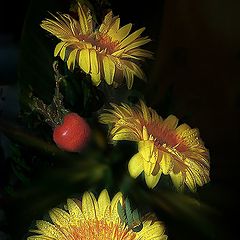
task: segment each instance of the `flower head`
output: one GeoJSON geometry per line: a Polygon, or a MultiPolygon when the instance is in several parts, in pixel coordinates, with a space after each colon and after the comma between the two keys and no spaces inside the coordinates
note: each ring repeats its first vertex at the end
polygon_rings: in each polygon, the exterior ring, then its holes
{"type": "Polygon", "coordinates": [[[164,121],[153,109],[147,107],[142,100],[139,105],[131,107],[126,104],[119,105],[111,104],[114,109],[107,109],[108,113],[102,113],[100,116],[100,122],[110,125],[110,138],[113,140],[126,140],[138,142],[138,153],[133,156],[128,164],[128,168],[131,176],[135,178],[144,172],[146,182],[149,188],[154,188],[158,182],[162,173],[170,176],[175,186],[178,190],[183,190],[185,184],[191,191],[195,191],[197,185],[201,186],[209,181],[209,154],[200,137],[197,129],[192,129],[185,123],[178,126],[178,119],[173,115],[168,116],[164,121]]]}
{"type": "Polygon", "coordinates": [[[118,207],[119,203],[123,204],[124,200],[121,192],[117,193],[111,202],[107,191],[103,190],[97,200],[91,192],[86,192],[84,193],[81,201],[74,199],[68,199],[67,201],[66,210],[58,208],[51,209],[49,213],[52,223],[46,221],[40,220],[36,222],[37,230],[30,230],[38,235],[28,237],[28,240],[84,240],[88,239],[95,240],[135,240],[139,239],[144,240],[157,239],[164,240],[168,238],[164,233],[164,228],[161,222],[157,221],[156,218],[148,216],[142,222],[142,228],[138,231],[134,231],[125,224],[122,221],[119,215],[118,207]]]}
{"type": "Polygon", "coordinates": [[[91,76],[92,82],[98,86],[103,78],[109,85],[113,85],[116,87],[121,83],[123,78],[125,78],[129,89],[132,87],[134,76],[144,80],[144,74],[138,64],[142,59],[152,57],[152,52],[139,48],[151,40],[147,37],[139,37],[145,28],[139,29],[130,34],[133,25],[130,23],[120,28],[120,18],[117,16],[113,16],[112,10],[107,14],[99,27],[95,27],[90,10],[85,5],[77,4],[78,21],[68,14],[59,14],[52,19],[44,19],[40,26],[61,40],[62,41],[55,46],[54,56],[60,56],[61,60],[66,61],[69,69],[74,69],[77,64],[85,73],[92,75],[91,76]]]}

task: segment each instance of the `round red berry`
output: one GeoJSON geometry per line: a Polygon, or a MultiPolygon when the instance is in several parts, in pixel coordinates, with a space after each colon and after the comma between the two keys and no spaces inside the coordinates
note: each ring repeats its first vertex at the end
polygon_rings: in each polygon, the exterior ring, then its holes
{"type": "Polygon", "coordinates": [[[90,137],[90,128],[86,120],[75,113],[69,113],[64,116],[63,122],[61,125],[57,125],[54,130],[53,135],[53,139],[54,141],[60,149],[71,152],[78,152],[84,148],[90,137]]]}

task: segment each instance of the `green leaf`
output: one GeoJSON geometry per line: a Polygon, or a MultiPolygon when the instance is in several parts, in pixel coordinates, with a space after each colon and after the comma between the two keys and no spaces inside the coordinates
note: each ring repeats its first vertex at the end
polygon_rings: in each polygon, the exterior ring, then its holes
{"type": "Polygon", "coordinates": [[[121,220],[124,224],[127,224],[127,221],[125,211],[123,207],[120,202],[120,200],[117,205],[117,209],[119,216],[121,220]]]}

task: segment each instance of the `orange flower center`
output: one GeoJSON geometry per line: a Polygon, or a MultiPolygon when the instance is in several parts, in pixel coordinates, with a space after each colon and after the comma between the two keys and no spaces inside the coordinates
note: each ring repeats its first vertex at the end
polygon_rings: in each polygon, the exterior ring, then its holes
{"type": "Polygon", "coordinates": [[[105,34],[98,33],[97,35],[93,36],[85,36],[83,35],[79,36],[79,40],[81,41],[85,41],[90,43],[94,46],[95,46],[98,51],[101,52],[103,51],[104,52],[108,54],[111,54],[117,50],[117,45],[120,43],[117,41],[112,41],[111,37],[105,34]]]}
{"type": "Polygon", "coordinates": [[[112,41],[111,37],[105,34],[98,33],[97,35],[88,35],[90,36],[84,35],[79,35],[78,37],[79,41],[82,41],[87,42],[92,44],[93,47],[94,45],[99,52],[104,52],[108,54],[111,54],[117,50],[118,50],[118,46],[119,42],[117,41],[112,41]]]}
{"type": "Polygon", "coordinates": [[[95,45],[100,51],[106,51],[106,53],[111,54],[116,51],[118,43],[120,42],[116,41],[112,41],[111,37],[109,37],[109,36],[105,34],[100,34],[100,33],[96,36],[96,40],[95,45]]]}
{"type": "Polygon", "coordinates": [[[150,123],[146,124],[146,126],[147,129],[149,134],[153,136],[155,146],[159,149],[164,150],[164,145],[174,148],[180,152],[184,152],[187,150],[187,146],[185,145],[184,141],[177,136],[175,131],[162,126],[161,124],[157,123],[150,123]]]}
{"type": "Polygon", "coordinates": [[[89,220],[84,222],[79,226],[72,226],[71,228],[70,239],[73,240],[113,240],[111,239],[118,240],[134,240],[136,236],[136,234],[131,230],[127,228],[122,225],[113,223],[114,222],[107,222],[103,220],[89,220]]]}

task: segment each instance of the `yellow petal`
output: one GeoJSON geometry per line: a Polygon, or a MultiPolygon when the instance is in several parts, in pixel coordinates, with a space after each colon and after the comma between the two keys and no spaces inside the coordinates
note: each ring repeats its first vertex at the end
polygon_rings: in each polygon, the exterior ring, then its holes
{"type": "Polygon", "coordinates": [[[70,70],[75,68],[76,55],[79,49],[74,49],[69,55],[67,62],[68,69],[70,70]]]}
{"type": "Polygon", "coordinates": [[[153,153],[154,147],[154,142],[150,140],[146,140],[148,141],[139,141],[138,145],[138,149],[140,153],[141,153],[146,162],[150,161],[151,158],[153,153]]]}
{"type": "MultiPolygon", "coordinates": [[[[137,60],[137,61],[142,60],[140,58],[136,57],[135,56],[128,53],[122,53],[121,57],[124,58],[128,59],[128,61],[137,60]]],[[[123,50],[125,50],[124,48],[123,50]]]]}
{"type": "Polygon", "coordinates": [[[180,135],[181,136],[184,131],[191,129],[188,125],[184,123],[184,124],[179,125],[176,129],[175,132],[176,130],[177,135],[180,135]]]}
{"type": "Polygon", "coordinates": [[[117,105],[113,103],[110,103],[110,105],[114,108],[114,112],[111,113],[114,113],[115,111],[116,116],[117,114],[119,118],[123,118],[121,117],[125,116],[125,114],[129,114],[130,115],[128,110],[125,108],[121,106],[117,105]]]}
{"type": "Polygon", "coordinates": [[[96,201],[95,197],[90,194],[89,192],[85,192],[83,195],[82,200],[82,211],[84,215],[85,219],[92,219],[90,220],[96,219],[96,214],[95,203],[93,203],[96,201]],[[95,201],[94,200],[95,198],[95,201]]]}
{"type": "Polygon", "coordinates": [[[194,128],[196,129],[191,129],[184,131],[181,135],[182,138],[186,138],[184,140],[187,145],[189,143],[191,146],[193,143],[193,141],[197,143],[198,144],[199,144],[199,140],[198,139],[199,133],[198,129],[194,128]]]}
{"type": "Polygon", "coordinates": [[[90,69],[90,61],[89,50],[87,49],[83,49],[80,51],[79,58],[79,65],[82,69],[84,72],[89,73],[90,69]]]}
{"type": "Polygon", "coordinates": [[[134,75],[132,71],[130,69],[126,68],[124,72],[124,73],[126,80],[128,89],[131,89],[133,84],[134,79],[134,75]]]}
{"type": "Polygon", "coordinates": [[[202,173],[197,172],[194,170],[192,170],[192,172],[194,176],[195,181],[197,185],[202,186],[206,183],[207,183],[206,180],[205,176],[204,178],[204,173],[200,174],[202,173]]]}
{"type": "Polygon", "coordinates": [[[117,208],[117,207],[119,200],[122,205],[123,201],[123,197],[121,192],[118,192],[113,198],[111,204],[111,215],[112,221],[116,223],[120,221],[120,220],[117,208]]]}
{"type": "Polygon", "coordinates": [[[64,42],[75,42],[73,43],[79,42],[78,37],[77,39],[78,26],[77,21],[67,14],[62,14],[58,13],[58,16],[52,15],[55,19],[56,20],[49,19],[43,20],[41,24],[40,25],[42,28],[48,31],[64,42]]]}
{"type": "Polygon", "coordinates": [[[113,81],[115,72],[115,65],[113,61],[107,56],[106,55],[103,59],[103,64],[105,79],[108,84],[111,85],[113,81]]]}
{"type": "Polygon", "coordinates": [[[154,169],[155,165],[156,164],[154,164],[149,161],[149,162],[145,160],[143,163],[144,173],[145,171],[145,177],[146,175],[150,176],[152,173],[154,169]]]}
{"type": "Polygon", "coordinates": [[[154,176],[152,174],[150,175],[146,175],[145,173],[145,178],[147,186],[150,188],[154,188],[157,184],[161,176],[161,173],[163,172],[159,172],[158,174],[154,176]]]}
{"type": "Polygon", "coordinates": [[[99,28],[99,32],[103,33],[107,33],[106,32],[108,29],[111,23],[112,19],[112,16],[113,14],[111,10],[108,14],[105,15],[107,16],[105,16],[103,21],[99,28]]]}
{"type": "Polygon", "coordinates": [[[159,153],[157,149],[154,148],[153,151],[152,156],[151,154],[150,162],[154,164],[157,162],[158,158],[158,153],[159,153]]]}
{"type": "Polygon", "coordinates": [[[108,34],[112,39],[113,35],[114,37],[119,28],[120,22],[120,18],[117,18],[110,28],[107,34],[108,34]]]}
{"type": "Polygon", "coordinates": [[[193,175],[190,171],[186,171],[186,181],[185,179],[186,184],[191,191],[194,192],[196,191],[196,183],[195,179],[193,175]]]}
{"type": "Polygon", "coordinates": [[[112,222],[111,213],[111,206],[109,206],[111,205],[107,206],[104,212],[104,218],[103,216],[104,220],[104,221],[108,222],[112,222]]]}
{"type": "Polygon", "coordinates": [[[96,52],[96,50],[92,49],[90,51],[90,55],[91,69],[91,73],[96,74],[98,73],[99,69],[98,64],[99,66],[96,52]]]}
{"type": "Polygon", "coordinates": [[[149,122],[150,120],[150,114],[148,108],[142,100],[140,100],[141,109],[143,114],[143,117],[146,122],[149,122]]]}
{"type": "Polygon", "coordinates": [[[116,35],[112,38],[114,42],[115,41],[119,41],[119,42],[123,40],[129,33],[132,27],[132,24],[130,23],[122,27],[117,31],[116,35]]]}
{"type": "Polygon", "coordinates": [[[143,222],[143,226],[144,226],[142,230],[141,231],[136,233],[137,235],[137,239],[148,239],[163,240],[165,239],[163,234],[164,234],[165,229],[163,225],[163,224],[158,221],[154,222],[154,224],[150,217],[150,220],[148,220],[145,222],[143,222]]]}
{"type": "Polygon", "coordinates": [[[135,41],[127,46],[125,49],[125,53],[126,52],[133,49],[143,45],[151,41],[152,40],[148,38],[144,39],[146,38],[142,39],[140,39],[136,41],[135,41]]]}
{"type": "Polygon", "coordinates": [[[134,132],[132,132],[128,131],[126,128],[122,129],[118,131],[116,132],[118,133],[113,134],[111,130],[111,134],[113,135],[112,139],[117,141],[122,140],[134,141],[138,141],[139,139],[134,132]]]}
{"type": "Polygon", "coordinates": [[[178,118],[177,118],[173,115],[168,116],[166,119],[165,119],[163,123],[165,127],[169,128],[170,129],[175,129],[177,126],[178,122],[178,118]]]}
{"type": "Polygon", "coordinates": [[[65,60],[66,46],[67,45],[63,46],[61,50],[60,51],[59,55],[62,60],[65,61],[65,60]]]}
{"type": "Polygon", "coordinates": [[[81,32],[82,34],[86,34],[88,33],[90,29],[89,28],[89,17],[90,17],[88,13],[89,9],[87,7],[83,8],[80,3],[79,5],[78,3],[78,13],[80,26],[81,32]]]}
{"type": "Polygon", "coordinates": [[[29,240],[55,240],[55,238],[45,236],[41,235],[36,235],[34,236],[30,236],[26,239],[29,240]]]}
{"type": "Polygon", "coordinates": [[[171,172],[170,171],[170,176],[174,185],[175,186],[177,190],[182,191],[184,186],[184,178],[182,172],[177,173],[171,172]]]}
{"type": "Polygon", "coordinates": [[[200,163],[187,158],[185,162],[189,167],[190,168],[189,171],[191,171],[196,182],[199,186],[201,186],[209,181],[209,169],[204,167],[204,165],[200,163]]]}
{"type": "Polygon", "coordinates": [[[140,29],[139,29],[131,34],[120,43],[120,47],[123,48],[132,42],[137,38],[138,38],[138,37],[145,29],[145,27],[144,27],[140,29]]]}
{"type": "Polygon", "coordinates": [[[63,233],[59,231],[57,227],[50,223],[42,220],[38,220],[37,222],[36,220],[36,224],[37,228],[41,230],[42,234],[48,237],[51,237],[55,239],[64,239],[65,237],[63,233]]]}
{"type": "Polygon", "coordinates": [[[74,200],[70,199],[69,200],[68,198],[67,203],[68,210],[71,216],[71,221],[74,223],[80,221],[84,221],[85,219],[83,214],[80,208],[74,200]]]}
{"type": "Polygon", "coordinates": [[[154,121],[162,123],[163,120],[161,116],[158,115],[156,111],[150,108],[149,109],[149,110],[153,123],[154,121]]]}
{"type": "Polygon", "coordinates": [[[111,54],[112,56],[119,57],[123,54],[124,50],[125,49],[120,49],[116,51],[111,54]]]}
{"type": "Polygon", "coordinates": [[[59,53],[63,47],[66,43],[67,42],[61,42],[57,44],[54,51],[54,57],[56,57],[59,53]]]}
{"type": "Polygon", "coordinates": [[[102,123],[108,124],[109,123],[115,123],[118,119],[111,114],[109,113],[103,113],[101,114],[100,114],[99,118],[99,122],[102,123]]]}
{"type": "Polygon", "coordinates": [[[174,165],[171,155],[167,153],[163,153],[162,156],[162,158],[160,164],[162,170],[164,174],[169,174],[169,173],[173,168],[174,165]]]}
{"type": "Polygon", "coordinates": [[[98,201],[99,210],[97,214],[99,215],[97,216],[99,220],[104,218],[104,215],[107,208],[108,207],[110,206],[110,199],[108,193],[106,189],[102,190],[102,191],[99,196],[98,201]]]}
{"type": "Polygon", "coordinates": [[[59,53],[60,58],[64,61],[65,61],[67,47],[71,46],[73,44],[70,42],[65,42],[65,43],[59,53]]]}
{"type": "Polygon", "coordinates": [[[94,211],[95,209],[94,213],[95,211],[95,215],[96,217],[96,212],[98,212],[99,208],[98,203],[93,193],[91,192],[89,192],[90,195],[93,203],[94,205],[94,211]]]}
{"type": "Polygon", "coordinates": [[[133,70],[135,75],[140,79],[145,80],[146,78],[145,74],[144,73],[139,66],[138,66],[134,63],[132,63],[132,65],[134,69],[135,70],[133,70]]]}
{"type": "Polygon", "coordinates": [[[149,138],[148,131],[147,133],[147,128],[144,126],[143,125],[142,136],[144,141],[148,140],[149,138]]]}
{"type": "Polygon", "coordinates": [[[95,73],[91,73],[91,78],[94,85],[97,86],[100,84],[101,80],[101,78],[99,77],[101,77],[100,74],[101,73],[93,74],[95,73]]]}
{"type": "Polygon", "coordinates": [[[49,211],[49,215],[55,225],[62,227],[68,227],[69,219],[69,214],[63,210],[58,208],[55,208],[49,211]]]}
{"type": "Polygon", "coordinates": [[[141,58],[153,58],[153,53],[150,51],[144,49],[138,48],[134,49],[133,49],[128,52],[128,54],[141,58]]]}
{"type": "Polygon", "coordinates": [[[128,164],[128,169],[131,176],[131,177],[135,178],[139,176],[143,170],[143,166],[144,158],[143,158],[141,153],[138,153],[134,155],[130,160],[128,164]]]}

